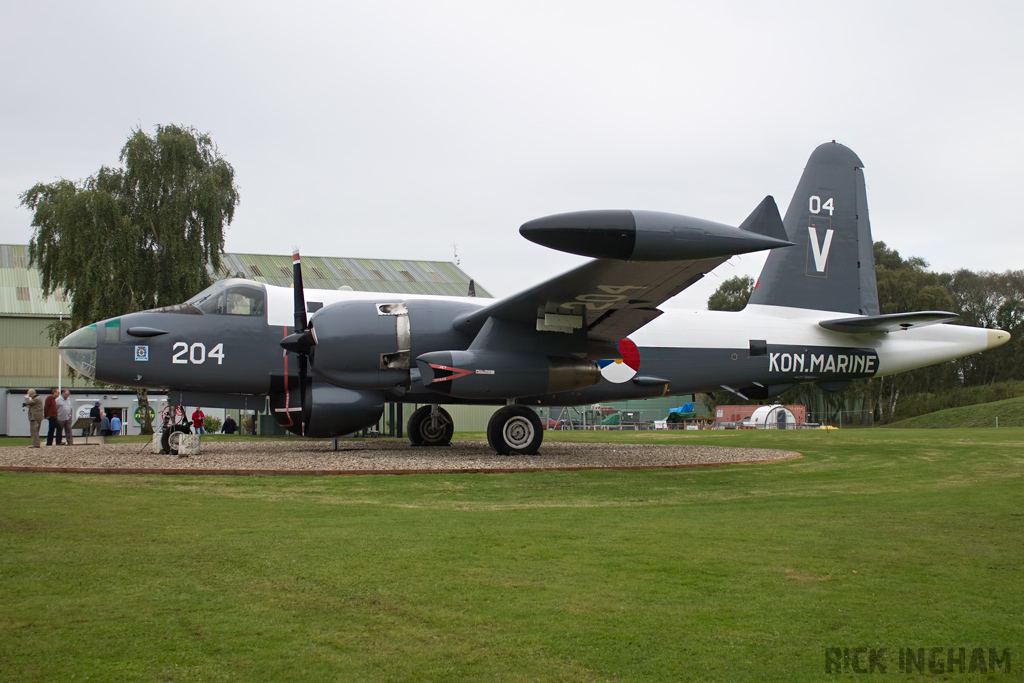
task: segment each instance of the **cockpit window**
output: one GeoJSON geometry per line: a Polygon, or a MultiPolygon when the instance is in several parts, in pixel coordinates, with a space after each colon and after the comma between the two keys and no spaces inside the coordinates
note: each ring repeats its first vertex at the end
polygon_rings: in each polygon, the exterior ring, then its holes
{"type": "Polygon", "coordinates": [[[204,299],[196,304],[199,309],[208,314],[221,315],[225,313],[224,306],[224,292],[221,291],[204,298],[204,299]]]}
{"type": "Polygon", "coordinates": [[[223,315],[262,316],[265,312],[265,291],[261,288],[248,283],[240,283],[225,286],[224,283],[218,283],[203,291],[188,302],[197,307],[206,314],[223,315]]]}
{"type": "Polygon", "coordinates": [[[241,315],[258,316],[264,313],[265,298],[264,291],[244,286],[237,286],[228,289],[225,293],[226,305],[225,304],[226,313],[230,315],[241,315]]]}
{"type": "Polygon", "coordinates": [[[202,308],[202,304],[210,299],[223,292],[224,286],[218,282],[205,289],[187,301],[186,303],[197,307],[202,308]]]}

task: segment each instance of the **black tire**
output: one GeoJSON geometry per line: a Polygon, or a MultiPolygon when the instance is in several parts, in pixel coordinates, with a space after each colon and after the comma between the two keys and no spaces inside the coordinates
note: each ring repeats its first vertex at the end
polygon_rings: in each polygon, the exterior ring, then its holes
{"type": "Polygon", "coordinates": [[[438,407],[438,417],[435,425],[431,418],[431,405],[419,407],[410,417],[407,424],[407,432],[411,445],[415,447],[441,447],[450,446],[454,430],[454,422],[451,416],[445,409],[438,407]]]}
{"type": "Polygon", "coordinates": [[[174,455],[178,455],[178,444],[181,434],[187,434],[191,433],[190,429],[184,425],[175,425],[170,428],[164,430],[161,439],[162,453],[174,455]]]}
{"type": "Polygon", "coordinates": [[[529,407],[517,405],[510,405],[502,408],[495,412],[490,419],[487,430],[488,442],[498,455],[536,455],[543,440],[543,431],[540,419],[536,412],[529,407]]]}

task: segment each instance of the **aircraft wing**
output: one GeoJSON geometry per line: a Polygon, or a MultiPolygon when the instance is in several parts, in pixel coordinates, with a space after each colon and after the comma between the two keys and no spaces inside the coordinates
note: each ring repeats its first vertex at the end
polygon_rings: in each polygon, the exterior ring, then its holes
{"type": "Polygon", "coordinates": [[[738,228],[685,216],[657,212],[616,210],[575,212],[536,219],[521,226],[520,233],[531,241],[558,250],[597,258],[575,269],[473,313],[455,324],[465,332],[475,332],[490,318],[534,325],[538,331],[569,332],[583,328],[589,341],[615,344],[662,313],[656,307],[690,286],[733,255],[793,245],[788,240],[774,199],[767,195],[738,228]]]}
{"type": "Polygon", "coordinates": [[[477,329],[490,317],[537,326],[538,330],[558,331],[558,327],[585,328],[589,340],[616,343],[661,314],[657,306],[701,279],[705,274],[725,261],[730,256],[719,256],[702,259],[652,262],[598,259],[479,310],[459,322],[458,327],[468,330],[477,329]]]}
{"type": "Polygon", "coordinates": [[[955,320],[960,316],[953,313],[940,311],[923,311],[917,312],[865,316],[828,320],[819,322],[820,327],[834,331],[849,333],[867,333],[896,331],[948,322],[955,320]]]}

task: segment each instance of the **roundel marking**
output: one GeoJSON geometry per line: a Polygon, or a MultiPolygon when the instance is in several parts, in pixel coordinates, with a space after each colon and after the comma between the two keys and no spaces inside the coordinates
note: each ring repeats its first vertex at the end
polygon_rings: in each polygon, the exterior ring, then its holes
{"type": "Polygon", "coordinates": [[[602,375],[607,381],[614,383],[624,383],[633,378],[638,372],[640,364],[640,353],[634,342],[627,338],[622,340],[617,344],[617,348],[622,357],[621,359],[609,359],[598,361],[602,375]]]}

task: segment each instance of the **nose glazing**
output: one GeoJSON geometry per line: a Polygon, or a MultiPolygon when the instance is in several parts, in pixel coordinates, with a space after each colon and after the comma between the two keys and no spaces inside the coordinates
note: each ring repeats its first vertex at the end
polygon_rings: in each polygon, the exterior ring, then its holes
{"type": "Polygon", "coordinates": [[[78,373],[91,379],[95,379],[96,367],[97,324],[93,324],[76,331],[64,338],[58,345],[59,352],[64,361],[78,373]]]}

